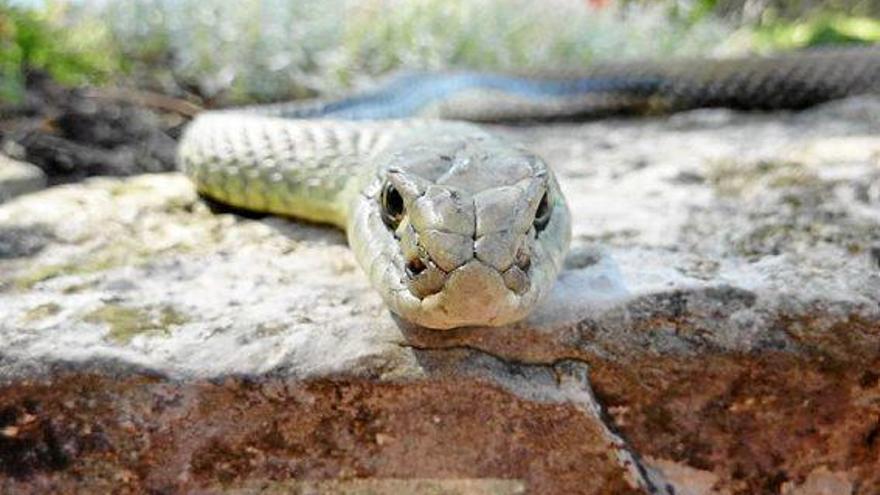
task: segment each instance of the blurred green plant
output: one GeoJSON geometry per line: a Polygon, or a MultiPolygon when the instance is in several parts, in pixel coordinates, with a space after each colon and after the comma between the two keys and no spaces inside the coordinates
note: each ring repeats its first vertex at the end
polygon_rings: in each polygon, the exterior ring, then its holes
{"type": "Polygon", "coordinates": [[[821,13],[812,15],[809,19],[795,21],[777,20],[772,20],[754,28],[753,38],[755,47],[762,51],[803,48],[827,45],[854,44],[867,44],[880,42],[880,19],[866,17],[850,16],[838,13],[821,13]]]}
{"type": "Polygon", "coordinates": [[[315,94],[315,88],[331,83],[321,70],[323,63],[318,60],[336,48],[346,0],[241,0],[233,4],[225,0],[131,0],[124,2],[110,2],[80,13],[79,17],[100,17],[106,21],[118,49],[131,64],[138,82],[166,92],[189,91],[209,101],[217,99],[236,103],[277,98],[292,98],[315,94]]]}
{"type": "MultiPolygon", "coordinates": [[[[225,0],[133,0],[109,3],[91,15],[107,20],[120,51],[131,61],[162,60],[176,82],[210,100],[234,103],[338,93],[354,84],[368,82],[393,70],[429,70],[456,68],[523,70],[582,66],[596,59],[626,56],[657,56],[673,53],[702,53],[717,45],[732,29],[710,18],[698,23],[670,18],[664,4],[653,6],[591,8],[582,0],[548,0],[544,3],[524,0],[241,0],[233,7],[225,0]]],[[[160,67],[153,62],[144,65],[154,71],[160,67]]]]}
{"type": "Polygon", "coordinates": [[[875,17],[880,15],[880,0],[660,0],[615,0],[616,2],[631,5],[659,4],[666,5],[672,17],[697,21],[707,16],[723,19],[739,26],[755,26],[763,24],[770,20],[777,22],[784,21],[791,23],[810,19],[819,14],[835,13],[847,17],[875,17]]]}
{"type": "Polygon", "coordinates": [[[556,0],[537,2],[522,0],[486,0],[479,2],[464,0],[369,0],[350,10],[342,47],[345,66],[375,74],[402,67],[425,69],[456,67],[483,69],[516,69],[520,70],[584,66],[594,60],[631,56],[644,57],[704,52],[718,44],[730,29],[710,18],[696,24],[684,18],[671,16],[665,4],[596,8],[590,8],[583,2],[556,0]]]}
{"type": "MultiPolygon", "coordinates": [[[[24,74],[35,68],[44,70],[63,83],[102,83],[122,75],[141,87],[172,94],[194,93],[210,104],[230,104],[336,94],[395,70],[437,70],[456,68],[488,70],[532,70],[585,67],[596,60],[797,48],[821,44],[880,40],[880,20],[848,14],[811,14],[801,19],[785,13],[827,12],[817,0],[593,0],[249,0],[136,0],[71,3],[63,0],[47,0],[48,8],[38,11],[12,7],[0,0],[0,97],[20,95],[24,74]]],[[[880,2],[876,0],[834,0],[839,2],[880,2]]]]}
{"type": "Polygon", "coordinates": [[[122,60],[117,56],[109,37],[109,29],[97,19],[68,26],[62,25],[63,12],[58,8],[48,8],[40,11],[12,6],[6,2],[0,2],[0,79],[0,100],[10,102],[20,101],[23,94],[23,87],[28,73],[35,70],[45,71],[56,80],[65,84],[99,83],[123,70],[122,60]]]}

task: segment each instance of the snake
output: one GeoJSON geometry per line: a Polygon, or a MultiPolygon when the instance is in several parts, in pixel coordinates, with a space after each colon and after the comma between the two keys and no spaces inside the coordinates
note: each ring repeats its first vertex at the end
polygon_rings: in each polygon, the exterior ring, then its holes
{"type": "Polygon", "coordinates": [[[356,259],[392,313],[407,322],[431,329],[509,325],[524,319],[552,290],[571,242],[571,213],[552,168],[536,153],[479,125],[488,122],[588,119],[614,114],[656,114],[706,107],[726,107],[745,110],[798,109],[850,95],[880,92],[880,46],[863,46],[722,59],[694,59],[599,64],[573,71],[567,69],[538,74],[490,73],[467,71],[408,73],[393,77],[376,87],[345,96],[205,111],[187,125],[178,148],[178,167],[189,176],[201,196],[233,207],[327,224],[343,229],[356,259]]]}

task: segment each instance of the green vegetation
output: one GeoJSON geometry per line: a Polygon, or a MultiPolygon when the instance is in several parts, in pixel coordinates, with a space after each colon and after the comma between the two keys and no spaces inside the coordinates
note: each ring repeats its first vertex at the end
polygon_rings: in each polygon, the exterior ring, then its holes
{"type": "Polygon", "coordinates": [[[32,70],[43,70],[59,82],[72,85],[103,82],[113,75],[120,74],[124,66],[112,47],[109,36],[109,27],[97,19],[92,19],[68,26],[63,25],[64,10],[50,8],[42,11],[14,7],[0,1],[0,101],[18,101],[21,97],[26,75],[32,70]]]}
{"type": "Polygon", "coordinates": [[[880,41],[880,19],[865,17],[848,16],[841,14],[821,13],[806,20],[792,21],[772,21],[754,28],[752,37],[755,47],[764,51],[813,47],[823,45],[856,44],[876,43],[880,41]]]}
{"type": "Polygon", "coordinates": [[[242,0],[233,7],[226,0],[132,0],[72,6],[69,2],[52,1],[41,11],[13,8],[0,0],[0,94],[5,100],[19,96],[26,72],[41,69],[67,84],[90,84],[125,79],[140,87],[172,94],[189,94],[214,103],[236,103],[338,93],[351,86],[398,69],[466,68],[519,70],[585,66],[598,59],[798,48],[833,43],[880,42],[877,0],[838,0],[830,3],[795,0],[765,0],[759,4],[737,0],[618,0],[597,8],[582,0],[555,0],[550,4],[525,0],[242,0]]]}
{"type": "Polygon", "coordinates": [[[698,53],[721,42],[730,29],[712,18],[699,23],[671,20],[662,6],[646,6],[635,9],[592,10],[579,0],[559,1],[551,10],[539,2],[521,0],[371,0],[352,2],[344,0],[242,0],[232,13],[226,0],[132,0],[109,5],[100,17],[106,19],[125,58],[148,69],[137,73],[156,78],[155,69],[168,67],[168,78],[209,100],[219,99],[229,102],[291,98],[341,92],[353,84],[379,77],[396,69],[415,70],[453,68],[508,69],[553,68],[587,64],[596,59],[622,56],[658,56],[673,53],[698,53]]]}
{"type": "Polygon", "coordinates": [[[587,65],[593,60],[626,56],[662,56],[677,53],[697,53],[720,43],[731,29],[716,20],[707,18],[702,23],[693,23],[683,18],[672,16],[662,4],[616,9],[593,10],[578,1],[553,3],[553,9],[542,3],[516,0],[491,0],[480,2],[464,0],[419,0],[406,2],[375,1],[353,11],[345,28],[341,52],[346,67],[355,67],[359,73],[376,74],[399,68],[435,69],[449,67],[489,69],[524,69],[555,68],[587,65]]]}

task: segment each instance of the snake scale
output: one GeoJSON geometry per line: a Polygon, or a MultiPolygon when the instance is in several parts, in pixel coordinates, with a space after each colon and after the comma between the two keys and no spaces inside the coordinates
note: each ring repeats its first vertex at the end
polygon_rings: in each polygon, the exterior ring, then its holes
{"type": "Polygon", "coordinates": [[[181,140],[177,159],[203,196],[236,207],[332,224],[345,230],[356,258],[393,313],[416,324],[436,329],[507,324],[524,318],[550,290],[563,263],[570,240],[570,213],[553,172],[536,154],[464,120],[481,122],[516,120],[589,118],[606,114],[666,112],[699,107],[727,107],[743,109],[794,109],[849,95],[880,92],[880,47],[859,47],[723,60],[682,60],[659,63],[629,63],[598,65],[583,72],[525,76],[468,72],[403,75],[376,89],[339,99],[276,104],[202,113],[189,125],[181,140]]]}

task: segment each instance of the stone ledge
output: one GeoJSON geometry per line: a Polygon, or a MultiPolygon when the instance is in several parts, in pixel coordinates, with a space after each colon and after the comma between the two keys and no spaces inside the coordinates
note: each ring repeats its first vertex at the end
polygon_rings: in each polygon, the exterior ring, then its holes
{"type": "MultiPolygon", "coordinates": [[[[864,108],[877,108],[877,99],[859,99],[783,116],[701,111],[665,119],[625,120],[529,128],[495,128],[541,152],[558,172],[575,217],[573,253],[550,298],[526,321],[508,328],[431,331],[412,327],[391,317],[356,266],[340,232],[275,218],[249,219],[209,212],[183,177],[173,174],[99,180],[34,193],[0,206],[0,379],[6,384],[3,407],[17,408],[3,427],[26,428],[33,413],[19,410],[28,396],[46,405],[49,424],[66,425],[54,415],[63,394],[90,389],[109,405],[107,442],[115,449],[126,446],[111,430],[139,392],[163,407],[140,413],[144,425],[158,426],[190,405],[166,405],[154,394],[190,398],[234,375],[221,411],[260,400],[252,390],[281,381],[293,392],[281,392],[278,404],[296,401],[298,387],[347,381],[364,389],[393,389],[417,402],[438,395],[476,422],[493,400],[530,413],[491,416],[509,427],[529,423],[523,435],[564,426],[545,424],[540,417],[557,406],[597,442],[586,462],[609,477],[582,486],[597,493],[609,486],[651,493],[673,486],[677,493],[806,493],[828,485],[844,493],[871,494],[880,486],[880,263],[880,121],[864,108]],[[60,396],[34,381],[57,383],[60,396]]],[[[550,478],[549,464],[526,477],[521,459],[562,459],[577,449],[563,442],[478,472],[455,464],[457,442],[435,455],[449,460],[448,470],[393,469],[395,457],[379,457],[373,470],[355,478],[508,478],[521,480],[527,492],[550,478]]],[[[94,464],[87,453],[55,471],[0,481],[19,488],[45,475],[67,487],[81,470],[105,469],[92,480],[105,481],[120,464],[94,464]]],[[[234,479],[229,489],[265,479],[267,466],[238,442],[224,451],[234,479]]],[[[459,445],[467,454],[506,455],[509,438],[473,435],[482,443],[459,445]]],[[[173,467],[142,467],[120,475],[137,483],[177,476],[173,467]]],[[[361,462],[365,444],[354,442],[339,447],[334,467],[361,462]]],[[[397,399],[383,391],[373,410],[386,414],[397,399]]],[[[199,462],[186,449],[175,452],[191,472],[199,462]]],[[[355,415],[336,427],[355,431],[363,425],[355,415]]],[[[206,475],[203,486],[227,476],[219,471],[206,475]]],[[[365,392],[352,401],[366,407],[372,396],[365,392]]],[[[265,418],[283,413],[267,405],[265,418]]],[[[519,489],[488,483],[492,490],[519,489]]]]}

